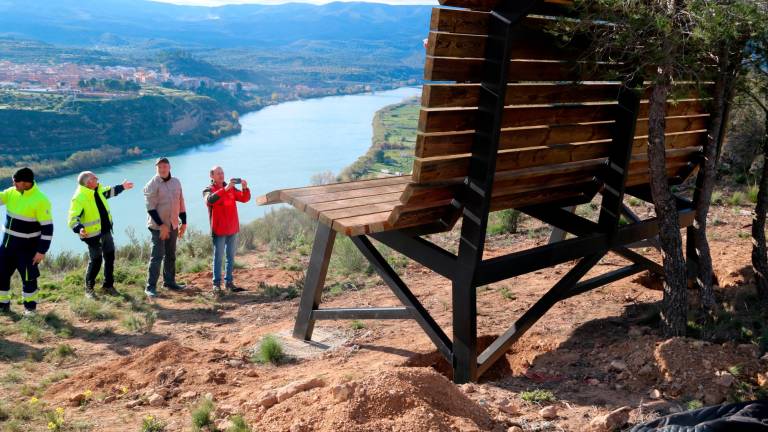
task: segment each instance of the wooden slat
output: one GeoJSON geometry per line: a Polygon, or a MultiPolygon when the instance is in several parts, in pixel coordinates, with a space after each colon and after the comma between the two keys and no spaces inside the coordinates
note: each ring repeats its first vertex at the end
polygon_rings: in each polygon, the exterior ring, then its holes
{"type": "MultiPolygon", "coordinates": [[[[493,9],[503,1],[509,1],[507,0],[440,0],[440,4],[444,6],[456,7],[470,9],[488,11],[493,9]]],[[[573,6],[573,1],[567,0],[544,0],[539,8],[534,12],[547,11],[546,7],[553,8],[565,8],[573,6]]]]}
{"type": "MultiPolygon", "coordinates": [[[[564,44],[548,31],[546,25],[554,23],[554,20],[538,20],[544,22],[536,28],[525,26],[525,24],[513,32],[512,40],[513,44],[510,51],[511,59],[550,60],[564,60],[575,61],[583,58],[589,42],[582,39],[564,44]]],[[[435,57],[468,58],[484,58],[487,40],[487,36],[481,35],[472,35],[438,32],[430,32],[427,47],[427,55],[435,57]]],[[[537,20],[529,18],[528,22],[537,20]]]]}
{"type": "Polygon", "coordinates": [[[332,225],[333,229],[346,235],[351,236],[361,235],[389,230],[393,227],[387,221],[392,211],[386,211],[384,212],[335,220],[332,225]]]}
{"type": "MultiPolygon", "coordinates": [[[[513,83],[508,85],[505,100],[505,105],[530,105],[564,103],[577,103],[607,101],[616,101],[621,84],[617,82],[579,83],[513,83]]],[[[478,107],[480,84],[426,84],[423,90],[421,102],[424,108],[445,108],[478,107]]],[[[675,99],[695,99],[701,96],[708,96],[708,92],[712,90],[712,85],[708,84],[699,86],[682,84],[675,88],[675,99]]],[[[650,95],[650,87],[644,91],[644,99],[648,99],[650,95]]]]}
{"type": "Polygon", "coordinates": [[[329,193],[313,195],[308,195],[296,197],[288,196],[286,202],[293,205],[302,210],[299,206],[313,205],[319,203],[358,198],[377,196],[398,192],[402,192],[407,184],[402,182],[401,184],[355,189],[329,193]]]}
{"type": "MultiPolygon", "coordinates": [[[[531,126],[545,126],[614,121],[618,104],[611,102],[601,103],[518,106],[510,106],[505,109],[502,121],[502,128],[515,128],[531,126]]],[[[431,109],[421,108],[418,130],[425,133],[473,130],[477,124],[478,109],[474,108],[448,109],[431,109]]],[[[667,116],[687,116],[701,114],[705,112],[701,102],[697,100],[684,100],[668,104],[667,116]]],[[[647,117],[649,105],[647,101],[643,101],[640,106],[639,118],[647,117]]]]}
{"type": "Polygon", "coordinates": [[[433,8],[431,17],[430,28],[431,31],[476,35],[488,35],[488,25],[489,13],[483,12],[451,9],[437,8],[433,8]]]}
{"type": "MultiPolygon", "coordinates": [[[[588,125],[573,125],[553,127],[540,127],[521,129],[508,129],[501,132],[500,150],[522,149],[522,148],[581,143],[606,140],[610,140],[612,136],[613,123],[588,125]]],[[[418,134],[415,152],[417,158],[425,158],[470,153],[474,136],[473,132],[429,134],[418,134]]],[[[700,133],[707,128],[708,117],[704,116],[691,117],[672,117],[667,119],[667,137],[687,133],[700,133]]],[[[648,121],[644,119],[638,122],[636,133],[636,139],[644,140],[648,132],[648,121]]]]}
{"type": "Polygon", "coordinates": [[[297,197],[316,194],[330,193],[345,190],[362,189],[384,185],[401,184],[408,184],[411,180],[411,176],[397,176],[380,179],[362,180],[347,182],[337,183],[326,185],[276,190],[257,198],[257,204],[262,205],[281,203],[285,197],[297,197]]]}
{"type": "MultiPolygon", "coordinates": [[[[611,76],[618,77],[619,64],[606,64],[598,67],[585,63],[546,61],[512,60],[509,68],[508,79],[511,82],[576,81],[606,81],[611,76]]],[[[428,56],[426,60],[424,80],[432,81],[479,82],[482,76],[483,59],[475,59],[428,56]]]]}
{"type": "Polygon", "coordinates": [[[401,202],[397,199],[392,201],[346,208],[321,212],[319,215],[319,221],[327,225],[332,226],[333,222],[337,220],[364,216],[386,212],[390,212],[401,202]]]}
{"type": "MultiPolygon", "coordinates": [[[[571,144],[542,147],[537,147],[499,152],[497,159],[497,172],[540,166],[607,157],[611,144],[610,140],[580,144],[571,144]]],[[[415,159],[414,164],[413,177],[415,182],[427,182],[467,176],[470,159],[468,154],[460,155],[426,159],[415,159]]],[[[633,147],[633,154],[637,155],[647,152],[646,142],[638,139],[633,147]]],[[[683,139],[666,142],[668,152],[680,146],[687,146],[688,141],[683,139]]]]}

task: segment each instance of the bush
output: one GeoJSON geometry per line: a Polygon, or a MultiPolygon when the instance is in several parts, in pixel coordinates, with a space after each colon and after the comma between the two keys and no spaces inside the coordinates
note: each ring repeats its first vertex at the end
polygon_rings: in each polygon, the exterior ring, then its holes
{"type": "Polygon", "coordinates": [[[91,299],[84,297],[80,297],[70,301],[70,308],[74,314],[80,318],[99,321],[113,319],[115,314],[110,305],[91,299]]]}
{"type": "Polygon", "coordinates": [[[199,402],[191,411],[193,431],[198,432],[204,428],[213,426],[213,421],[212,414],[214,410],[214,405],[212,400],[204,397],[199,402]]]}
{"type": "Polygon", "coordinates": [[[161,432],[165,431],[166,425],[163,421],[151,415],[148,415],[143,418],[141,429],[141,432],[161,432]]]}
{"type": "Polygon", "coordinates": [[[548,390],[537,389],[533,390],[525,391],[520,394],[521,399],[527,402],[534,403],[555,402],[556,399],[553,393],[548,390]]]}
{"type": "Polygon", "coordinates": [[[157,315],[155,311],[147,311],[142,315],[131,313],[126,315],[121,321],[121,325],[130,332],[145,334],[151,332],[152,329],[156,321],[157,315]]]}
{"type": "Polygon", "coordinates": [[[491,234],[514,233],[518,233],[519,224],[521,217],[520,211],[513,209],[506,209],[495,213],[494,218],[495,222],[489,226],[489,231],[491,234]]]}
{"type": "Polygon", "coordinates": [[[757,203],[758,193],[759,193],[759,189],[758,185],[754,184],[748,188],[747,193],[748,198],[751,203],[757,203]]]}
{"type": "Polygon", "coordinates": [[[733,206],[740,206],[744,204],[745,196],[744,192],[739,191],[735,191],[731,196],[729,200],[729,204],[733,206]]]}
{"type": "Polygon", "coordinates": [[[51,350],[46,354],[45,359],[50,362],[61,362],[65,360],[69,357],[75,356],[75,349],[71,346],[67,344],[59,344],[57,347],[51,350]]]}
{"type": "Polygon", "coordinates": [[[251,428],[247,424],[244,418],[240,415],[236,415],[229,418],[232,424],[227,430],[226,432],[252,432],[251,428]]]}
{"type": "Polygon", "coordinates": [[[336,270],[345,275],[361,274],[369,272],[369,263],[353,243],[348,237],[339,237],[336,241],[331,259],[331,266],[336,270]]]}
{"type": "Polygon", "coordinates": [[[292,250],[301,245],[307,243],[311,240],[317,224],[310,220],[306,215],[292,208],[280,208],[268,212],[261,218],[241,227],[240,235],[240,248],[247,250],[255,250],[259,244],[268,246],[271,251],[279,251],[292,250]]]}
{"type": "Polygon", "coordinates": [[[251,360],[256,363],[267,363],[278,364],[283,360],[284,356],[282,345],[278,339],[273,335],[268,335],[264,337],[259,345],[258,349],[252,356],[251,360]]]}

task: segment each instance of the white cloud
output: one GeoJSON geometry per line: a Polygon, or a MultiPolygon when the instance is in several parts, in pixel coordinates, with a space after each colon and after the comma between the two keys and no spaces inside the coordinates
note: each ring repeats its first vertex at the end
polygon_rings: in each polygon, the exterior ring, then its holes
{"type": "MultiPolygon", "coordinates": [[[[339,0],[153,0],[154,1],[183,5],[206,6],[220,6],[230,4],[266,4],[270,5],[296,2],[316,4],[324,4],[339,0]]],[[[374,3],[384,3],[392,5],[437,5],[439,0],[340,0],[341,1],[362,1],[374,3]]]]}

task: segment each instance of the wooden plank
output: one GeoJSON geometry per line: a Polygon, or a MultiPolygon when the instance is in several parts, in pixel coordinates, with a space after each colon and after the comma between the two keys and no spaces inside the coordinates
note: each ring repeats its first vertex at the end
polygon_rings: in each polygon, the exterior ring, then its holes
{"type": "Polygon", "coordinates": [[[338,219],[349,219],[355,217],[365,216],[385,212],[391,212],[400,202],[399,197],[392,201],[346,208],[321,212],[319,215],[319,221],[327,225],[332,226],[333,222],[338,219]]]}
{"type": "MultiPolygon", "coordinates": [[[[546,26],[554,24],[555,20],[539,20],[533,19],[533,21],[541,21],[537,27],[529,27],[524,24],[513,32],[512,38],[511,59],[548,60],[566,60],[573,61],[583,58],[585,51],[590,43],[582,39],[575,41],[571,41],[566,45],[549,31],[546,26]]],[[[472,58],[484,58],[487,40],[487,35],[470,35],[440,32],[430,32],[427,47],[427,55],[437,57],[472,58]]]]}
{"type": "MultiPolygon", "coordinates": [[[[440,0],[440,4],[444,6],[456,7],[470,9],[488,11],[497,7],[503,0],[440,0]]],[[[573,6],[573,1],[569,0],[544,0],[541,7],[539,7],[535,12],[546,11],[546,7],[555,8],[553,7],[564,8],[568,8],[573,6]]]]}
{"type": "MultiPolygon", "coordinates": [[[[616,101],[621,84],[617,82],[595,82],[575,84],[571,83],[554,83],[512,83],[508,85],[505,100],[505,105],[530,105],[564,103],[576,103],[606,101],[616,101]]],[[[422,97],[422,106],[426,108],[441,108],[478,107],[480,84],[425,84],[422,97]]],[[[675,87],[675,99],[694,99],[702,97],[708,97],[713,86],[709,84],[699,86],[684,84],[675,87]]],[[[648,99],[650,95],[650,87],[644,91],[644,99],[648,99]]]]}
{"type": "Polygon", "coordinates": [[[402,192],[395,192],[391,193],[348,199],[337,200],[312,204],[310,205],[311,211],[317,212],[321,212],[359,206],[391,201],[398,199],[402,196],[402,192]]]}
{"type": "MultiPolygon", "coordinates": [[[[513,129],[505,128],[501,134],[500,149],[504,150],[521,148],[586,142],[611,139],[613,125],[612,121],[600,124],[588,124],[557,126],[547,126],[513,129]]],[[[469,153],[474,139],[474,131],[461,131],[446,133],[418,133],[415,151],[416,158],[421,158],[469,153]]],[[[667,117],[667,133],[692,132],[706,129],[708,125],[708,114],[685,117],[667,117]]],[[[648,132],[648,124],[647,119],[640,119],[637,124],[636,136],[641,137],[646,136],[648,132]]]]}
{"type": "MultiPolygon", "coordinates": [[[[509,106],[505,108],[504,115],[502,119],[502,128],[514,128],[532,126],[545,126],[614,121],[618,104],[614,102],[601,102],[585,104],[565,104],[522,106],[509,106]]],[[[431,109],[421,108],[418,130],[425,133],[474,130],[478,122],[478,108],[431,109]]],[[[702,114],[706,112],[700,100],[684,100],[668,104],[667,116],[686,116],[702,114]]],[[[647,117],[649,104],[644,100],[640,105],[640,117],[647,117]]]]}
{"type": "MultiPolygon", "coordinates": [[[[579,144],[571,144],[530,148],[499,152],[497,159],[497,172],[527,168],[537,166],[542,166],[607,157],[611,145],[611,141],[601,141],[579,144]]],[[[461,178],[467,175],[470,159],[468,154],[426,159],[415,159],[414,164],[413,177],[415,182],[427,182],[455,178],[461,178]]],[[[636,140],[633,149],[633,155],[642,155],[648,150],[644,140],[636,140]]],[[[678,148],[674,146],[687,146],[687,140],[681,139],[675,139],[666,144],[668,153],[678,148]]]]}
{"type": "Polygon", "coordinates": [[[392,228],[388,223],[387,220],[391,212],[386,210],[385,212],[334,220],[332,227],[333,229],[348,236],[364,235],[369,233],[385,231],[392,228]]]}
{"type": "Polygon", "coordinates": [[[348,190],[323,194],[294,197],[290,197],[286,202],[296,206],[301,205],[312,205],[320,203],[349,199],[384,195],[403,191],[407,184],[405,183],[392,185],[348,190]]]}
{"type": "Polygon", "coordinates": [[[403,184],[410,182],[411,176],[398,176],[396,177],[390,177],[382,179],[361,180],[350,182],[335,183],[328,185],[314,186],[299,188],[284,189],[273,191],[257,198],[257,204],[262,205],[267,205],[285,202],[284,197],[297,197],[309,195],[364,188],[368,188],[382,185],[403,184]]]}
{"type": "MultiPolygon", "coordinates": [[[[607,81],[611,77],[618,77],[619,64],[605,64],[598,67],[592,64],[576,62],[512,60],[509,70],[508,77],[509,82],[580,81],[607,81]]],[[[432,81],[479,82],[482,76],[483,59],[476,59],[427,56],[425,67],[424,80],[432,81]]]]}
{"type": "Polygon", "coordinates": [[[431,17],[430,28],[431,31],[478,35],[488,35],[488,25],[489,13],[483,12],[451,9],[437,8],[433,8],[431,17]]]}

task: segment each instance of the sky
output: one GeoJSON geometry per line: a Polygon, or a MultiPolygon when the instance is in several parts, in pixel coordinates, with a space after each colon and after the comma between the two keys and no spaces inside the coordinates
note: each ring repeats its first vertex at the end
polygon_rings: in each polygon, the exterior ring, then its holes
{"type": "MultiPolygon", "coordinates": [[[[157,1],[182,5],[209,6],[220,6],[228,4],[278,4],[296,2],[318,4],[330,3],[332,0],[154,0],[157,1]]],[[[375,3],[383,3],[395,5],[434,5],[438,4],[438,0],[341,0],[344,1],[363,1],[375,3]]]]}

